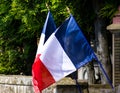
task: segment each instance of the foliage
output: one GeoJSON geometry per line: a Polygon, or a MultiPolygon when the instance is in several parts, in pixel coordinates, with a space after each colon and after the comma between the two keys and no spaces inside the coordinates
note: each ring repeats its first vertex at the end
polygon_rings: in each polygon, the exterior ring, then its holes
{"type": "Polygon", "coordinates": [[[23,1],[19,0],[1,0],[0,3],[0,48],[1,52],[0,57],[0,73],[3,74],[21,74],[19,73],[30,74],[31,72],[31,64],[33,63],[34,55],[35,57],[36,45],[36,37],[37,37],[36,33],[38,33],[42,27],[40,27],[40,23],[42,22],[43,24],[43,20],[40,20],[40,14],[44,15],[46,14],[41,12],[41,8],[38,1],[37,0],[34,2],[31,0],[30,1],[26,0],[23,1]]]}
{"type": "Polygon", "coordinates": [[[105,4],[103,6],[100,10],[99,15],[100,16],[104,18],[109,18],[111,21],[112,19],[117,11],[118,11],[118,6],[120,5],[120,1],[118,0],[105,0],[105,4]]]}
{"type": "Polygon", "coordinates": [[[62,1],[57,1],[53,0],[51,1],[45,0],[47,1],[37,0],[1,0],[0,3],[0,73],[3,74],[18,74],[22,73],[28,75],[32,74],[31,73],[31,68],[33,61],[34,63],[34,58],[36,53],[37,43],[37,38],[39,38],[40,34],[40,32],[42,29],[47,13],[48,9],[46,7],[46,3],[48,3],[48,4],[51,9],[51,11],[54,15],[55,19],[60,19],[56,22],[59,24],[68,16],[68,13],[65,12],[66,6],[62,1]],[[59,13],[55,13],[57,9],[59,13]]]}

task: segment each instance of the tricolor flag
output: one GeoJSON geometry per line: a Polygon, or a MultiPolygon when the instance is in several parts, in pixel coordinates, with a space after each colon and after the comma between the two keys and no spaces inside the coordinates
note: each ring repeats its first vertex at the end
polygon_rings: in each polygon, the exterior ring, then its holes
{"type": "MultiPolygon", "coordinates": [[[[56,29],[56,31],[52,33],[52,34],[45,43],[42,48],[42,50],[39,57],[38,55],[37,57],[34,64],[37,64],[34,66],[33,64],[33,75],[34,79],[33,80],[34,88],[36,89],[35,93],[37,93],[37,89],[41,91],[49,86],[54,83],[58,81],[68,75],[74,72],[81,67],[88,63],[92,61],[93,59],[98,60],[93,50],[87,41],[85,37],[82,32],[77,23],[72,15],[70,15],[70,16],[60,27],[56,29]],[[37,78],[34,73],[37,73],[37,78]]],[[[101,64],[101,63],[99,63],[101,67],[103,66],[101,64]]],[[[102,68],[103,72],[105,73],[104,69],[102,68]]],[[[106,74],[105,74],[106,76],[108,75],[106,74]]]]}
{"type": "Polygon", "coordinates": [[[37,64],[39,67],[39,69],[34,69],[37,71],[40,69],[39,77],[38,87],[40,91],[41,91],[57,81],[58,81],[68,75],[75,71],[79,68],[92,60],[96,58],[92,49],[87,41],[84,36],[72,15],[70,15],[70,17],[54,32],[49,38],[44,45],[42,49],[41,55],[37,58],[37,61],[39,61],[39,64],[37,64]]]}
{"type": "Polygon", "coordinates": [[[38,46],[37,52],[36,55],[32,68],[32,77],[33,85],[35,93],[40,93],[40,89],[41,90],[45,87],[43,86],[47,86],[47,84],[42,83],[44,76],[42,76],[44,73],[43,69],[44,71],[44,65],[42,65],[40,59],[39,58],[41,54],[42,49],[44,44],[52,33],[55,31],[56,27],[56,26],[53,19],[52,14],[51,15],[50,10],[47,15],[47,16],[43,29],[41,34],[40,39],[38,46]]]}

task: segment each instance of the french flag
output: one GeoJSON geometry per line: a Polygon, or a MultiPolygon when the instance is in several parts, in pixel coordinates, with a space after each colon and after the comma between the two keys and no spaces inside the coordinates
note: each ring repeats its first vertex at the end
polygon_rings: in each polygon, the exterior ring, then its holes
{"type": "MultiPolygon", "coordinates": [[[[70,17],[67,19],[65,21],[60,27],[56,29],[56,30],[48,39],[43,46],[42,50],[39,57],[38,55],[35,61],[36,62],[37,62],[36,66],[38,67],[33,66],[33,71],[38,75],[36,81],[34,81],[34,85],[41,91],[49,86],[54,83],[58,81],[68,75],[76,71],[76,70],[89,62],[90,62],[94,59],[96,59],[96,57],[92,49],[87,41],[78,25],[75,20],[73,16],[71,14],[70,17]]],[[[36,78],[34,75],[34,74],[32,75],[36,78]]],[[[36,91],[35,93],[37,93],[36,91]]]]}
{"type": "Polygon", "coordinates": [[[42,83],[44,76],[42,76],[45,71],[46,73],[46,69],[43,68],[45,68],[43,64],[41,64],[41,60],[39,58],[41,54],[42,49],[44,44],[52,33],[56,30],[56,26],[53,19],[52,14],[51,15],[50,10],[47,15],[47,17],[42,31],[39,42],[37,51],[36,56],[34,62],[32,66],[32,77],[33,85],[35,93],[40,93],[42,89],[46,86],[49,86],[47,84],[43,83],[42,83]]]}

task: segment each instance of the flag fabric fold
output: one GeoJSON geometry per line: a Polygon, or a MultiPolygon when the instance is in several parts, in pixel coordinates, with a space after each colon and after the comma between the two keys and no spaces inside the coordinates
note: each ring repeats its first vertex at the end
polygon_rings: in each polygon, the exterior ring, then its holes
{"type": "MultiPolygon", "coordinates": [[[[46,81],[44,84],[42,77],[43,79],[45,77],[46,79],[46,76],[42,76],[42,74],[40,73],[49,72],[45,70],[48,70],[46,69],[45,68],[43,64],[41,64],[41,60],[39,58],[41,54],[42,49],[44,44],[52,33],[55,31],[56,27],[55,22],[54,24],[54,20],[50,11],[49,11],[47,15],[47,17],[44,25],[43,28],[40,38],[37,51],[36,56],[34,62],[32,66],[32,77],[33,85],[35,93],[40,93],[43,88],[49,85],[46,85],[50,83],[46,82],[48,83],[46,84],[45,85],[46,81]]],[[[50,73],[44,73],[48,76],[50,73]]],[[[45,79],[44,80],[45,82],[45,79]]],[[[50,82],[51,84],[51,81],[50,82]]]]}

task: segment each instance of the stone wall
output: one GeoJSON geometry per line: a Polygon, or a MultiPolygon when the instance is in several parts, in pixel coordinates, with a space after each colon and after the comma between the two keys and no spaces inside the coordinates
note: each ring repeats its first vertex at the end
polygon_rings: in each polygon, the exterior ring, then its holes
{"type": "MultiPolygon", "coordinates": [[[[32,82],[31,82],[32,80],[31,76],[27,76],[15,75],[0,75],[0,93],[34,93],[33,91],[32,82]]],[[[67,78],[63,78],[63,79],[56,83],[55,83],[46,89],[42,91],[44,92],[41,93],[79,93],[79,91],[76,85],[75,80],[72,79],[68,77],[67,78]]],[[[109,85],[96,85],[98,84],[93,85],[89,85],[88,86],[87,81],[80,80],[78,81],[81,88],[82,93],[120,93],[120,85],[118,88],[117,87],[115,91],[112,90],[109,85]]]]}
{"type": "Polygon", "coordinates": [[[31,80],[31,76],[27,76],[26,78],[26,76],[12,75],[6,75],[8,76],[4,75],[1,75],[0,78],[0,93],[33,93],[33,90],[31,80]]]}

